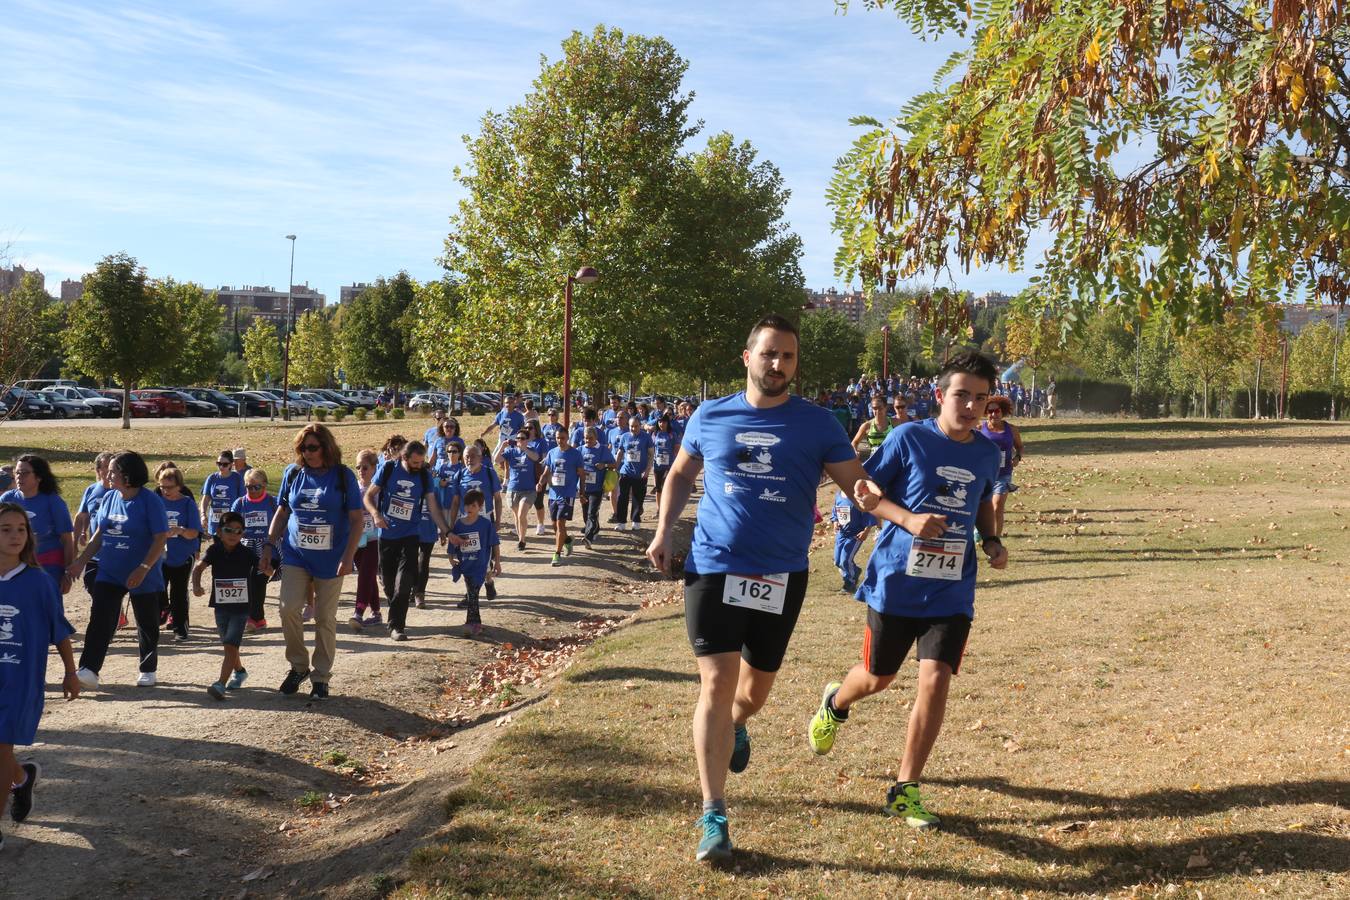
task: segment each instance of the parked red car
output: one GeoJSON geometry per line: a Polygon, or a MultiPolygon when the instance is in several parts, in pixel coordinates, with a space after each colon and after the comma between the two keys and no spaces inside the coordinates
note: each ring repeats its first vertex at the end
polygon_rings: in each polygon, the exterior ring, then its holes
{"type": "Polygon", "coordinates": [[[161,416],[176,417],[185,417],[187,413],[187,406],[183,399],[174,392],[163,390],[142,390],[132,392],[132,396],[139,400],[150,402],[157,407],[161,416]]]}
{"type": "MultiPolygon", "coordinates": [[[[158,417],[162,415],[158,406],[151,402],[136,399],[134,391],[130,401],[132,418],[153,417],[158,417]]],[[[101,395],[115,400],[120,404],[123,399],[123,391],[114,389],[99,391],[101,395]]],[[[120,408],[118,414],[120,417],[120,408]]]]}

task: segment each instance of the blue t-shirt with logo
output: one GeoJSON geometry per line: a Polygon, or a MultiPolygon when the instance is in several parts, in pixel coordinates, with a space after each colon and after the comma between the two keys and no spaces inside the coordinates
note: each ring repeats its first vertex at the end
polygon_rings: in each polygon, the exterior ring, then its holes
{"type": "Polygon", "coordinates": [[[498,412],[493,422],[498,425],[500,438],[505,440],[513,438],[523,426],[525,421],[523,413],[516,411],[509,411],[504,408],[498,412]]]}
{"type": "Polygon", "coordinates": [[[462,518],[455,522],[452,529],[453,533],[465,539],[466,543],[454,549],[460,560],[460,572],[469,583],[481,585],[486,578],[493,556],[492,549],[499,544],[498,534],[490,516],[481,511],[474,523],[469,524],[462,518]]]}
{"type": "Polygon", "coordinates": [[[545,458],[544,462],[548,484],[548,495],[550,500],[565,499],[573,499],[577,496],[579,479],[583,464],[583,455],[575,446],[564,450],[559,447],[554,447],[545,458]]]}
{"type": "Polygon", "coordinates": [[[546,444],[549,449],[557,445],[556,434],[564,429],[561,423],[546,422],[541,424],[541,435],[546,444]]]}
{"type": "Polygon", "coordinates": [[[585,478],[585,493],[603,493],[604,474],[602,470],[596,468],[597,464],[615,464],[615,459],[607,446],[598,443],[595,447],[582,446],[578,448],[582,459],[582,468],[585,478]]]}
{"type": "Polygon", "coordinates": [[[21,490],[16,488],[0,495],[0,501],[18,504],[25,509],[36,541],[35,551],[38,556],[61,549],[61,535],[73,533],[73,523],[66,503],[58,493],[37,493],[31,498],[24,497],[21,490]]]}
{"type": "Polygon", "coordinates": [[[206,530],[213,536],[216,532],[216,522],[221,514],[231,509],[235,500],[245,494],[243,474],[232,469],[227,475],[223,476],[218,473],[209,474],[203,485],[203,496],[209,500],[210,517],[206,525],[206,530]]]}
{"type": "Polygon", "coordinates": [[[534,491],[536,487],[536,465],[535,460],[531,459],[524,450],[516,446],[505,447],[501,452],[501,456],[507,467],[506,490],[514,492],[523,492],[534,491]]]}
{"type": "Polygon", "coordinates": [[[49,646],[59,644],[75,632],[65,615],[60,591],[55,581],[42,569],[20,564],[8,572],[0,572],[0,741],[28,745],[34,742],[43,707],[49,646]]]}
{"type": "Polygon", "coordinates": [[[602,435],[610,429],[617,426],[618,415],[621,410],[615,410],[611,408],[601,411],[600,421],[602,428],[602,435]]]}
{"type": "Polygon", "coordinates": [[[936,568],[929,568],[924,575],[907,575],[914,538],[908,531],[890,522],[884,522],[857,595],[880,613],[913,617],[973,616],[977,561],[973,538],[979,507],[990,499],[1000,460],[998,447],[976,431],[967,442],[958,442],[944,435],[935,418],[903,424],[891,432],[863,466],[888,498],[914,513],[946,515],[947,531],[928,548],[947,555],[960,578],[951,580],[935,577],[936,568]]]}
{"type": "Polygon", "coordinates": [[[667,470],[673,464],[680,442],[679,437],[672,431],[658,431],[651,433],[654,459],[654,468],[661,470],[667,470]]]}
{"type": "MultiPolygon", "coordinates": [[[[181,494],[176,500],[170,500],[160,495],[164,505],[168,526],[200,531],[201,527],[200,513],[194,499],[186,494],[181,494]]],[[[167,540],[164,561],[166,565],[177,567],[189,562],[194,559],[200,544],[200,535],[193,538],[178,536],[171,537],[167,540]]]]}
{"type": "Polygon", "coordinates": [[[754,408],[742,392],[702,404],[690,419],[682,444],[687,454],[703,461],[705,493],[698,506],[693,542],[685,569],[696,574],[728,573],[758,575],[803,571],[808,568],[808,554],[814,526],[816,493],[824,465],[857,458],[845,432],[831,413],[797,396],[771,409],[754,408]]]}
{"type": "Polygon", "coordinates": [[[287,535],[281,546],[282,563],[302,568],[315,578],[335,578],[344,554],[350,532],[349,513],[363,511],[361,493],[354,473],[349,467],[328,467],[321,472],[307,467],[291,467],[283,477],[284,492],[277,497],[278,507],[288,509],[287,535]],[[338,480],[340,473],[345,483],[345,503],[343,497],[344,491],[338,480]]]}
{"type": "Polygon", "coordinates": [[[378,508],[389,524],[379,530],[381,540],[394,540],[419,535],[424,493],[423,485],[431,486],[431,474],[424,469],[416,472],[408,471],[401,459],[382,462],[372,482],[381,487],[378,503],[378,508]]]}
{"type": "Polygon", "coordinates": [[[461,468],[457,474],[454,489],[460,501],[457,518],[464,518],[464,498],[470,490],[480,490],[484,498],[481,514],[488,517],[492,515],[495,494],[501,490],[501,481],[495,469],[483,463],[475,474],[467,465],[461,468]]]}
{"type": "MultiPolygon", "coordinates": [[[[163,500],[152,491],[142,488],[130,499],[125,499],[119,490],[110,490],[103,498],[97,514],[97,527],[102,536],[96,581],[125,587],[128,578],[143,563],[156,535],[168,532],[168,521],[163,500]]],[[[151,567],[133,593],[139,596],[164,590],[162,556],[151,567]]]]}
{"type": "Polygon", "coordinates": [[[455,482],[459,473],[464,467],[463,462],[456,462],[452,464],[447,457],[439,460],[434,469],[435,480],[435,492],[439,503],[446,515],[449,514],[451,500],[455,495],[455,482]]]}
{"type": "Polygon", "coordinates": [[[244,529],[243,542],[253,550],[260,557],[270,529],[270,525],[278,507],[278,502],[274,495],[265,492],[259,500],[253,501],[246,495],[237,499],[230,509],[244,517],[244,529]]]}
{"type": "Polygon", "coordinates": [[[619,437],[616,443],[615,455],[620,465],[619,472],[621,476],[642,477],[646,473],[652,449],[652,437],[644,431],[634,434],[630,431],[619,437]]]}

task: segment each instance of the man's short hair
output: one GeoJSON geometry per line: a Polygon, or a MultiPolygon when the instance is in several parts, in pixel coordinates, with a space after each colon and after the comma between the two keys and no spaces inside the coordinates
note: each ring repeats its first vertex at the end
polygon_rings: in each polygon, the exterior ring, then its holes
{"type": "Polygon", "coordinates": [[[755,344],[758,334],[763,330],[768,329],[790,333],[799,341],[800,337],[797,327],[789,320],[779,314],[770,314],[761,318],[750,331],[746,344],[746,350],[751,349],[755,344]]]}
{"type": "Polygon", "coordinates": [[[970,350],[957,352],[942,366],[937,379],[937,386],[945,392],[954,373],[967,374],[986,379],[992,392],[996,383],[998,372],[993,362],[977,352],[970,350]]]}

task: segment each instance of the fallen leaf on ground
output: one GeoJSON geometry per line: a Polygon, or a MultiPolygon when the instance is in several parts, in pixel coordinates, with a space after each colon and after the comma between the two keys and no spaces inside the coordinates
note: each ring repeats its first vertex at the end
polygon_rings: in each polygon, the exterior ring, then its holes
{"type": "Polygon", "coordinates": [[[1186,869],[1190,870],[1208,867],[1210,862],[1203,852],[1197,852],[1190,855],[1186,864],[1186,869]]]}
{"type": "Polygon", "coordinates": [[[191,849],[185,848],[180,849],[173,849],[171,852],[174,857],[187,857],[192,855],[191,849]]]}
{"type": "Polygon", "coordinates": [[[272,874],[271,870],[264,867],[260,867],[242,877],[241,882],[249,882],[266,879],[272,874]]]}

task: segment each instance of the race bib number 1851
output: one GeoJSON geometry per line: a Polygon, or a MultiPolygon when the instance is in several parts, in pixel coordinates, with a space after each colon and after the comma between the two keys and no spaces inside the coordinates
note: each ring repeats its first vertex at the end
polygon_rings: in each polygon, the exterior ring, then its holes
{"type": "Polygon", "coordinates": [[[726,574],[723,601],[727,605],[742,607],[772,614],[781,614],[785,604],[788,573],[780,573],[765,575],[750,575],[726,574]]]}

